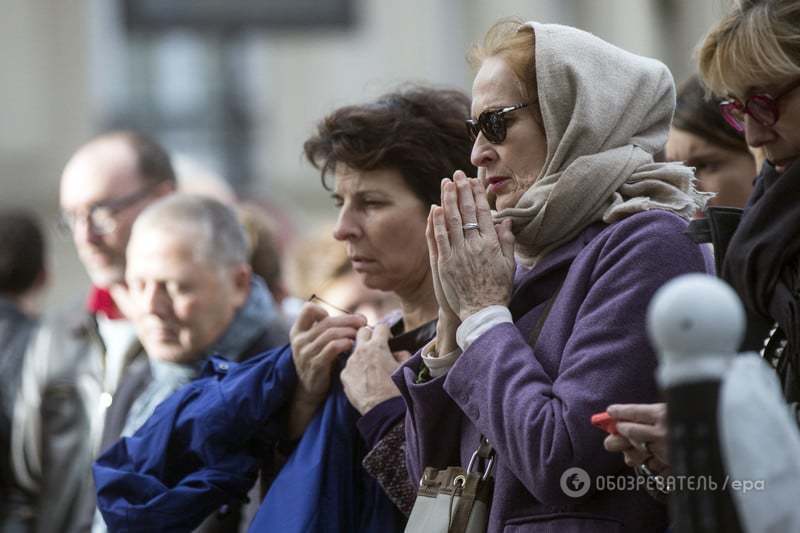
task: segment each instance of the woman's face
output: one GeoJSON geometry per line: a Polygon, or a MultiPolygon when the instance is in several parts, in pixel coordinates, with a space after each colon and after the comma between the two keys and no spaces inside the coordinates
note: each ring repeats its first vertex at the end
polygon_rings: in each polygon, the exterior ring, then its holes
{"type": "MultiPolygon", "coordinates": [[[[800,157],[800,86],[782,95],[778,100],[779,119],[774,125],[769,127],[761,125],[748,114],[745,119],[745,133],[747,142],[750,146],[763,149],[766,159],[771,162],[779,173],[783,172],[786,168],[800,157]]],[[[751,88],[747,95],[758,93],[782,94],[787,86],[794,80],[788,82],[772,84],[751,88]]]]}
{"type": "Polygon", "coordinates": [[[515,206],[520,198],[538,178],[546,159],[547,149],[545,134],[539,118],[536,104],[524,94],[524,86],[504,60],[498,57],[490,57],[484,61],[474,80],[472,95],[472,117],[477,119],[481,113],[525,102],[533,104],[528,107],[505,114],[507,133],[505,140],[499,144],[492,144],[480,133],[472,148],[471,161],[478,169],[478,175],[489,194],[495,198],[495,206],[498,210],[515,206]]]}
{"type": "Polygon", "coordinates": [[[753,187],[753,181],[757,171],[754,159],[750,153],[725,148],[707,141],[697,135],[672,127],[670,131],[666,147],[666,158],[670,161],[680,161],[694,168],[698,181],[698,188],[704,191],[719,193],[708,203],[715,206],[744,207],[753,187]]]}
{"type": "Polygon", "coordinates": [[[425,233],[427,214],[425,206],[406,185],[399,171],[390,169],[367,171],[354,170],[342,165],[337,165],[335,175],[335,188],[333,196],[339,211],[333,237],[346,243],[347,253],[355,271],[360,275],[365,285],[370,288],[394,292],[403,297],[427,287],[430,274],[428,254],[425,233]]]}

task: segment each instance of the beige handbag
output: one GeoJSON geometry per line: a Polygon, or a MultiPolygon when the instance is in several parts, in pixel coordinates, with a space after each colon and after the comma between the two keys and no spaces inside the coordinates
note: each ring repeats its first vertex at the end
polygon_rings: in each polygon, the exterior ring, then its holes
{"type": "MultiPolygon", "coordinates": [[[[425,468],[416,499],[404,533],[486,533],[493,489],[493,474],[495,459],[495,452],[485,436],[481,435],[479,448],[473,454],[466,471],[460,467],[449,467],[444,470],[438,470],[432,467],[425,468]],[[483,466],[483,472],[478,471],[483,466]]],[[[562,280],[548,300],[529,336],[528,341],[532,348],[536,343],[545,321],[564,281],[562,280]]]]}
{"type": "Polygon", "coordinates": [[[466,470],[461,467],[452,466],[442,470],[429,467],[424,470],[417,496],[404,533],[482,533],[486,532],[492,495],[495,453],[487,439],[481,435],[481,443],[474,453],[466,470]],[[483,472],[478,470],[482,464],[483,472]]]}

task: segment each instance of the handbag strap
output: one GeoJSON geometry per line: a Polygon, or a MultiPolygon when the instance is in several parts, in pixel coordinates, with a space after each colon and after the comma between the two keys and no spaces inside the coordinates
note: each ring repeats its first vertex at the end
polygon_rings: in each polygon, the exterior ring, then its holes
{"type": "Polygon", "coordinates": [[[463,481],[458,493],[454,492],[451,496],[450,507],[450,517],[448,533],[464,533],[468,531],[468,527],[473,510],[476,501],[482,501],[488,507],[492,497],[493,485],[493,479],[485,479],[476,474],[467,474],[463,476],[463,481]],[[453,511],[454,501],[457,494],[460,499],[455,507],[455,514],[453,511]]]}
{"type": "Polygon", "coordinates": [[[537,320],[528,337],[528,344],[533,348],[538,340],[545,322],[558,295],[564,284],[566,277],[566,275],[559,283],[552,295],[548,298],[544,304],[544,308],[537,319],[537,320]]]}
{"type": "MultiPolygon", "coordinates": [[[[538,317],[528,337],[528,343],[533,349],[536,344],[554,303],[558,296],[563,286],[566,279],[566,274],[559,283],[554,291],[544,304],[544,308],[538,317]]],[[[494,455],[494,451],[488,440],[481,433],[479,446],[470,462],[471,467],[476,457],[487,460],[494,455]]]]}

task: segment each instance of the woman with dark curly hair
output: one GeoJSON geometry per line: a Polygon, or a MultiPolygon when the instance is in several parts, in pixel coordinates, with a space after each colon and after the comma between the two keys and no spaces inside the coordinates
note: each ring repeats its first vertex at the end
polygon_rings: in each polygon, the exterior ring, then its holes
{"type": "Polygon", "coordinates": [[[325,531],[401,532],[415,494],[403,460],[405,404],[390,376],[406,358],[434,336],[438,307],[434,293],[425,234],[426,217],[431,205],[438,200],[440,179],[457,168],[469,168],[470,139],[462,121],[469,109],[469,97],[457,91],[412,86],[384,96],[371,103],[340,108],[321,121],[314,136],[305,143],[306,158],[321,171],[323,185],[330,191],[339,214],[333,237],[345,243],[352,267],[367,287],[395,293],[402,309],[390,319],[368,327],[365,317],[346,310],[339,315],[314,297],[303,307],[290,335],[290,346],[238,367],[226,362],[222,375],[195,382],[168,400],[134,437],[122,440],[99,460],[95,468],[99,506],[112,529],[146,525],[149,530],[190,529],[228,501],[244,498],[255,479],[257,461],[262,461],[262,481],[272,483],[252,525],[253,530],[290,532],[325,531]],[[276,451],[287,458],[280,471],[273,460],[276,451]],[[211,418],[216,411],[226,415],[211,418]]]}

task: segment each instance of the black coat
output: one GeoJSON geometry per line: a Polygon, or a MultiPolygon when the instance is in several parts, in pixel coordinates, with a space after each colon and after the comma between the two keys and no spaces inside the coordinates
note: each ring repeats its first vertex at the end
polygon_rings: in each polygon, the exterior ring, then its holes
{"type": "Polygon", "coordinates": [[[800,165],[794,165],[779,175],[770,164],[766,163],[756,181],[755,189],[743,211],[727,208],[709,208],[704,224],[709,230],[708,239],[713,241],[720,276],[734,288],[743,302],[747,317],[747,332],[740,351],[758,351],[776,370],[786,399],[800,424],[800,267],[800,205],[796,203],[800,195],[800,165]]]}
{"type": "Polygon", "coordinates": [[[13,302],[0,297],[0,494],[4,495],[0,503],[0,530],[12,530],[15,526],[20,527],[28,522],[27,496],[15,483],[10,462],[10,441],[13,416],[14,400],[19,386],[25,351],[36,326],[36,321],[23,314],[13,302]]]}

